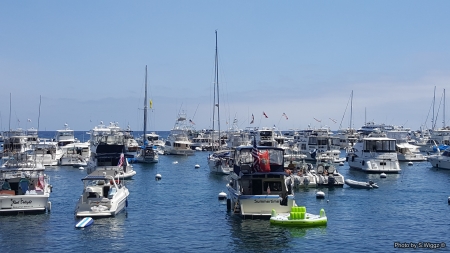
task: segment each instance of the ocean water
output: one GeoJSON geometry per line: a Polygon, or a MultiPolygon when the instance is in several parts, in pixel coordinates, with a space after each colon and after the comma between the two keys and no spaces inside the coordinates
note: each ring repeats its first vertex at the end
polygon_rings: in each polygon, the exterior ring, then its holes
{"type": "MultiPolygon", "coordinates": [[[[73,214],[76,203],[83,189],[81,179],[86,175],[86,171],[68,167],[49,166],[45,172],[50,175],[53,191],[51,195],[52,211],[47,214],[0,216],[0,252],[203,252],[379,252],[406,252],[413,250],[394,248],[395,243],[445,243],[445,248],[440,250],[448,251],[450,224],[450,208],[448,204],[450,171],[433,169],[428,162],[415,163],[411,167],[406,163],[401,164],[402,174],[389,174],[383,180],[376,174],[369,174],[349,169],[347,165],[336,167],[345,178],[363,181],[373,180],[379,185],[378,189],[369,190],[348,188],[320,189],[326,193],[325,199],[315,199],[315,193],[319,190],[314,188],[295,190],[295,197],[298,205],[305,205],[308,212],[318,214],[321,208],[325,209],[328,219],[328,226],[318,228],[291,228],[271,225],[268,220],[242,219],[226,211],[226,201],[218,201],[218,194],[222,191],[226,192],[227,176],[213,175],[209,172],[206,159],[209,152],[198,152],[193,156],[161,156],[158,164],[134,164],[137,175],[126,183],[130,192],[128,209],[114,218],[96,219],[91,227],[80,229],[75,228],[76,220],[73,214]],[[163,175],[160,181],[154,180],[157,173],[163,175]],[[197,163],[201,168],[195,169],[197,163]]],[[[54,132],[45,132],[42,137],[52,137],[54,132]]],[[[85,132],[77,132],[81,141],[85,132]]]]}

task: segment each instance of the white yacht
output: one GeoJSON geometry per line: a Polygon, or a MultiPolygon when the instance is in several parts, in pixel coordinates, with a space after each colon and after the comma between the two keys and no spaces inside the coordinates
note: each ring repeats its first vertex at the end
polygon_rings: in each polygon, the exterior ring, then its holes
{"type": "Polygon", "coordinates": [[[7,156],[8,160],[0,167],[0,213],[40,213],[51,210],[51,203],[49,199],[52,188],[49,183],[50,179],[44,172],[45,168],[42,164],[36,162],[33,158],[26,153],[11,153],[7,156]]]}
{"type": "Polygon", "coordinates": [[[166,140],[164,148],[165,154],[172,155],[194,155],[194,150],[191,149],[191,142],[188,137],[188,129],[186,125],[186,116],[184,113],[180,113],[176,121],[174,128],[170,132],[166,140]]]}
{"type": "Polygon", "coordinates": [[[89,142],[81,142],[75,138],[74,130],[70,129],[67,123],[64,125],[64,129],[56,130],[55,139],[57,143],[58,147],[60,147],[62,151],[62,155],[59,162],[59,165],[64,166],[72,166],[77,167],[82,166],[86,166],[90,156],[90,146],[89,142]]]}
{"type": "Polygon", "coordinates": [[[400,168],[397,156],[396,147],[396,140],[392,138],[387,138],[384,133],[374,132],[355,144],[352,149],[347,155],[347,161],[350,167],[350,168],[359,169],[366,172],[381,173],[381,172],[388,173],[399,173],[401,169],[400,168]]]}
{"type": "Polygon", "coordinates": [[[443,153],[439,152],[437,154],[431,155],[427,157],[428,162],[434,167],[437,168],[446,169],[450,169],[450,150],[447,149],[442,152],[443,153]]]}
{"type": "MultiPolygon", "coordinates": [[[[158,134],[154,132],[150,132],[145,134],[145,138],[144,139],[148,141],[149,145],[153,145],[159,155],[163,155],[164,153],[164,148],[165,142],[158,134]]],[[[141,137],[138,141],[139,144],[142,145],[144,144],[141,137]]]]}
{"type": "Polygon", "coordinates": [[[63,156],[63,150],[59,147],[57,142],[52,141],[45,139],[40,139],[38,144],[34,144],[33,147],[33,151],[32,149],[31,154],[35,155],[35,158],[37,163],[41,163],[45,166],[54,166],[59,165],[61,157],[63,156]]]}
{"type": "Polygon", "coordinates": [[[325,155],[329,157],[335,163],[345,162],[345,158],[341,157],[341,152],[338,137],[332,136],[331,131],[327,128],[320,128],[313,130],[307,134],[302,135],[298,139],[298,149],[302,154],[306,155],[305,161],[316,161],[316,156],[325,155]]]}
{"type": "Polygon", "coordinates": [[[75,217],[111,217],[116,215],[127,208],[127,204],[129,193],[128,189],[122,183],[122,181],[116,180],[111,176],[106,175],[98,176],[93,176],[89,175],[82,179],[84,183],[84,189],[76,205],[75,212],[75,217]]]}
{"type": "Polygon", "coordinates": [[[244,217],[270,217],[273,209],[278,213],[289,213],[291,209],[295,204],[294,194],[292,190],[292,180],[284,170],[283,162],[284,158],[284,150],[280,148],[260,146],[256,148],[256,143],[252,146],[241,146],[236,148],[234,156],[234,162],[233,170],[230,174],[230,181],[227,185],[228,193],[227,208],[234,213],[244,217]]]}
{"type": "Polygon", "coordinates": [[[410,129],[402,127],[398,127],[394,126],[394,128],[385,132],[386,133],[386,137],[396,139],[396,149],[399,162],[418,162],[427,160],[425,156],[421,154],[419,149],[420,147],[409,143],[410,135],[410,129]]]}
{"type": "Polygon", "coordinates": [[[335,165],[328,156],[324,156],[322,157],[318,157],[315,169],[313,174],[316,178],[316,180],[317,186],[330,187],[343,187],[344,183],[345,183],[344,176],[338,172],[338,171],[335,165]]]}

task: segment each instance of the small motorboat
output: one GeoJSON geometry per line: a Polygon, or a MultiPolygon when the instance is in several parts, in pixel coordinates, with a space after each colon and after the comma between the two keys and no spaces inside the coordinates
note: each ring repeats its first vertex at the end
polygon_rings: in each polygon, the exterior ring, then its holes
{"type": "Polygon", "coordinates": [[[272,210],[272,214],[270,220],[271,224],[288,226],[305,227],[310,227],[327,226],[327,218],[324,209],[321,209],[319,215],[312,214],[306,213],[306,207],[302,206],[293,206],[290,213],[283,213],[277,214],[276,210],[272,210]]]}
{"type": "Polygon", "coordinates": [[[348,186],[355,188],[364,189],[369,189],[378,188],[378,185],[372,181],[371,180],[368,182],[362,182],[349,179],[346,179],[345,182],[348,186]]]}

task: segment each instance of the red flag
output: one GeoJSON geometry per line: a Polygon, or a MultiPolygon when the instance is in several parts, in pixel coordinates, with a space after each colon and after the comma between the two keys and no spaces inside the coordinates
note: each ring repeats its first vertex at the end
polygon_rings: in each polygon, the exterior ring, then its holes
{"type": "Polygon", "coordinates": [[[252,119],[250,123],[251,124],[255,123],[254,122],[254,115],[252,113],[252,119]]]}
{"type": "Polygon", "coordinates": [[[266,117],[264,118],[268,118],[267,114],[263,111],[263,115],[266,117]]]}

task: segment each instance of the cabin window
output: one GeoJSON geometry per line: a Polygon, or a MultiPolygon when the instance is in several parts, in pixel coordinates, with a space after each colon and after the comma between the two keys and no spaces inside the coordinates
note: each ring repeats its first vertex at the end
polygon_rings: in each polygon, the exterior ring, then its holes
{"type": "Polygon", "coordinates": [[[276,191],[282,191],[282,186],[281,182],[277,181],[265,181],[263,186],[263,190],[267,193],[267,191],[269,188],[271,192],[276,191]]]}

